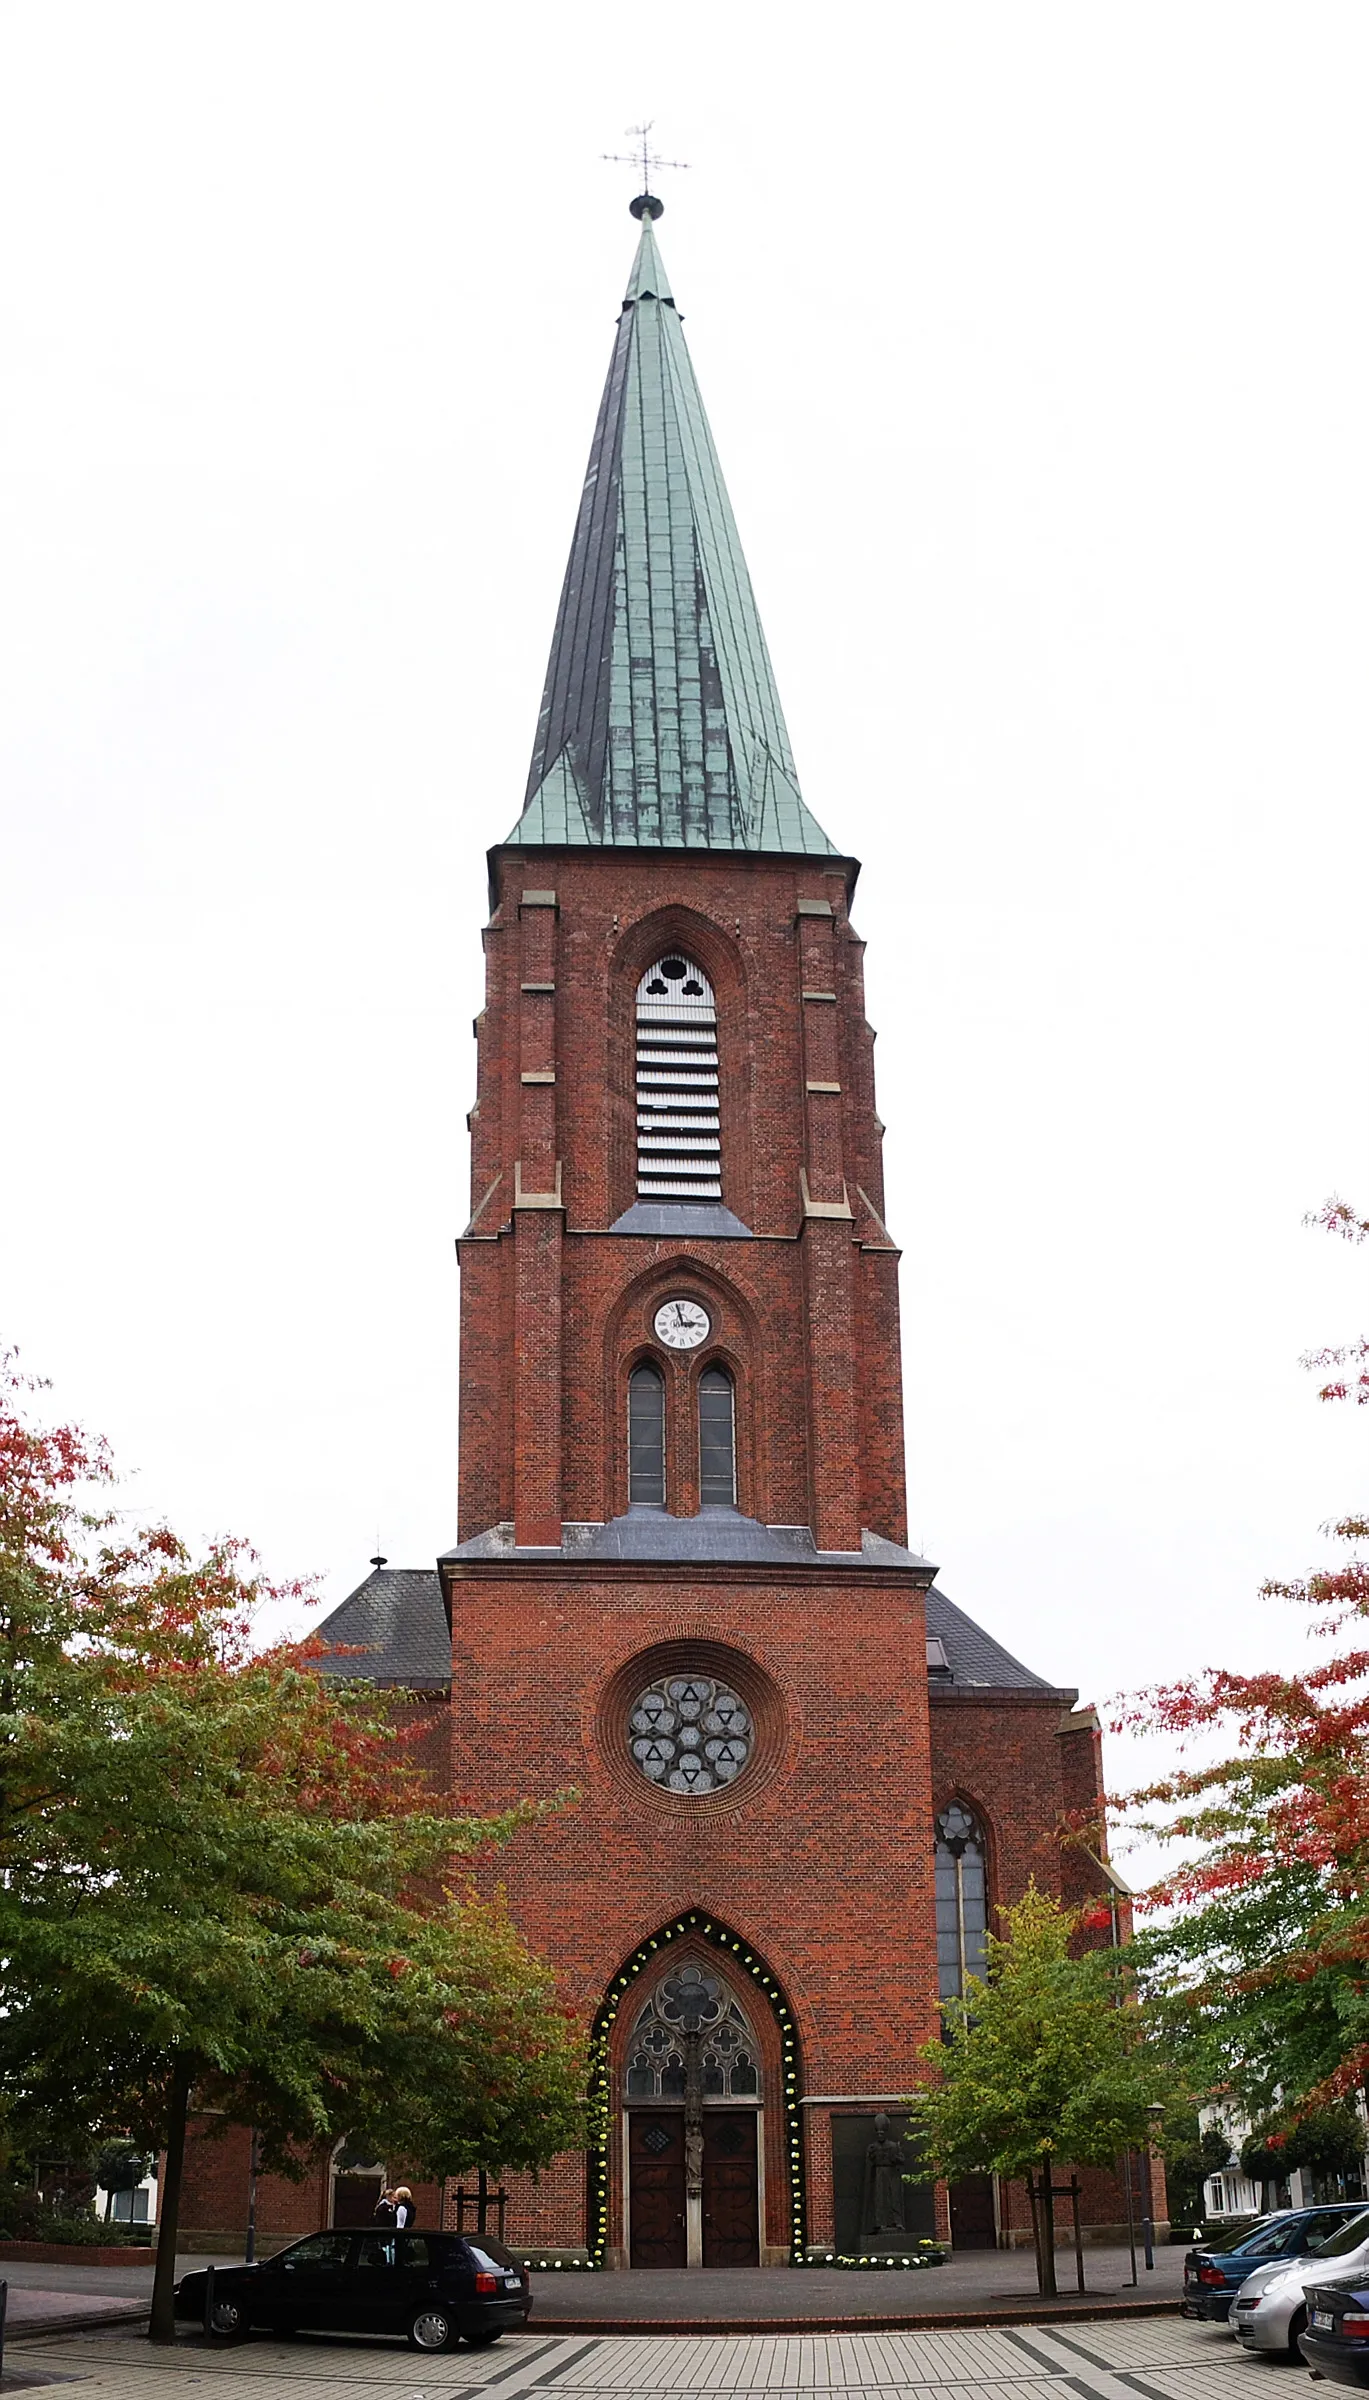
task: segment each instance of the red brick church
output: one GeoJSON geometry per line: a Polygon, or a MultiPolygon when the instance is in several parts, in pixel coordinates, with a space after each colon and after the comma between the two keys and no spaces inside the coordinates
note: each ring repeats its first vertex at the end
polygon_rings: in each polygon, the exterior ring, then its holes
{"type": "MultiPolygon", "coordinates": [[[[854,905],[858,866],[824,832],[802,794],[748,572],[653,225],[661,205],[647,196],[575,527],[521,815],[491,853],[468,1223],[462,1236],[459,1537],[430,1570],[376,1569],[321,1629],[369,1674],[434,1712],[431,1752],[480,1808],[579,1787],[580,1805],[516,1840],[502,1862],[515,1917],[583,2012],[590,2086],[604,2103],[594,2144],[511,2194],[506,2237],[527,2249],[627,2268],[781,2264],[833,2250],[896,2250],[935,2230],[966,2246],[1023,2237],[1026,2197],[979,2179],[936,2194],[874,2172],[946,1995],[980,1965],[991,1908],[1036,1881],[1075,1900],[1114,1893],[1110,1869],[1056,1839],[1059,1819],[1102,1791],[1097,1718],[1015,1659],[951,1602],[907,1543],[897,1280],[854,905]]],[[[368,2215],[381,2163],[340,2152],[304,2187],[264,2183],[258,2213],[264,2235],[368,2215]]],[[[206,2231],[244,2223],[247,2137],[232,2135],[191,2159],[185,2218],[206,2231]]],[[[1085,2217],[1117,2226],[1125,2209],[1112,2177],[1088,2176],[1085,2217]]]]}

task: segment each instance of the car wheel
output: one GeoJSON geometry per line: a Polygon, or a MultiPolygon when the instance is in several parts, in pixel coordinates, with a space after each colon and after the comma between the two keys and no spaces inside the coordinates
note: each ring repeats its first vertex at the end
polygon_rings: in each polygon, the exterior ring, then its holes
{"type": "Polygon", "coordinates": [[[445,2350],[455,2345],[457,2337],[457,2328],[452,2318],[445,2309],[439,2306],[430,2306],[417,2311],[409,2322],[408,2335],[410,2346],[419,2351],[431,2353],[445,2350]]]}
{"type": "Polygon", "coordinates": [[[235,2298],[226,2295],[215,2298],[209,2318],[208,2330],[214,2337],[231,2340],[243,2338],[249,2330],[249,2320],[244,2306],[235,2298]]]}
{"type": "Polygon", "coordinates": [[[464,2338],[471,2347],[478,2348],[487,2347],[502,2338],[503,2329],[499,2327],[480,2327],[466,2333],[464,2338]]]}
{"type": "Polygon", "coordinates": [[[1307,2312],[1305,2307],[1299,2307],[1294,2313],[1290,2321],[1288,2332],[1288,2354],[1291,2360],[1301,2365],[1305,2363],[1298,2345],[1298,2337],[1307,2330],[1307,2312]]]}

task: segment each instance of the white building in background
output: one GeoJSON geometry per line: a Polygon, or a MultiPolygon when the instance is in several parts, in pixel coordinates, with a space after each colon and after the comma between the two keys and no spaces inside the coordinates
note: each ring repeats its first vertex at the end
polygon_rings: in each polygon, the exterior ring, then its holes
{"type": "Polygon", "coordinates": [[[155,2225],[157,2213],[157,2182],[154,2174],[148,2173],[136,2187],[111,2194],[97,2184],[92,2205],[99,2219],[113,2224],[155,2225]]]}
{"type": "MultiPolygon", "coordinates": [[[[1228,2142],[1228,2163],[1205,2178],[1206,2216],[1211,2219],[1257,2215],[1276,2208],[1301,2208],[1323,2200],[1369,2196],[1369,2154],[1363,2159],[1358,2174],[1320,2177],[1295,2166],[1279,2182],[1257,2182],[1240,2167],[1241,2153],[1253,2130],[1249,2120],[1233,2103],[1214,2103],[1199,2109],[1200,2131],[1219,2130],[1228,2142]]],[[[1362,2094],[1357,2105],[1369,2152],[1369,2128],[1362,2094]]]]}

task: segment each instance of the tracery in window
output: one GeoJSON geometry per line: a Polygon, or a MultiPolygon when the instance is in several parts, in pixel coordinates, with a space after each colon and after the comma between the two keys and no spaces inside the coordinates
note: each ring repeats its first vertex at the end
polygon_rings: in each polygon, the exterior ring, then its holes
{"type": "Polygon", "coordinates": [[[953,1801],[937,1820],[935,1884],[939,1993],[942,1998],[962,1998],[968,1976],[983,1978],[987,1956],[987,1898],[983,1834],[974,1819],[959,1801],[953,1801]]]}
{"type": "Polygon", "coordinates": [[[686,1795],[703,1795],[732,1783],[750,1760],[755,1732],[750,1714],[734,1689],[707,1675],[673,1675],[653,1683],[639,1693],[628,1715],[629,1751],[644,1775],[663,1789],[686,1795]]]}
{"type": "Polygon", "coordinates": [[[714,1974],[691,1964],[661,1983],[641,2011],[630,2041],[624,2091],[629,2099],[684,2099],[687,2079],[688,2031],[697,2031],[702,2088],[705,2099],[759,2098],[761,2089],[759,2054],[753,2031],[743,2011],[714,1974]]]}
{"type": "Polygon", "coordinates": [[[698,1390],[700,1482],[701,1507],[732,1507],[736,1500],[734,1388],[731,1377],[723,1368],[709,1367],[700,1378],[698,1390]]]}
{"type": "Polygon", "coordinates": [[[631,1371],[628,1389],[629,1499],[631,1505],[665,1506],[665,1385],[657,1368],[644,1362],[631,1371]]]}
{"type": "Polygon", "coordinates": [[[720,1164],[719,1075],[715,1001],[711,985],[697,964],[674,952],[657,961],[640,980],[636,1004],[637,1193],[640,1199],[679,1201],[721,1200],[720,1164]]]}

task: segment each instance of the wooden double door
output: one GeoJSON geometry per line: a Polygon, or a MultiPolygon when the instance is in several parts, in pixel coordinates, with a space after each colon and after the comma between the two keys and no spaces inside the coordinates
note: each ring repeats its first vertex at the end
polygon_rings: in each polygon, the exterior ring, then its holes
{"type": "MultiPolygon", "coordinates": [[[[683,2109],[642,2108],[629,2111],[629,2180],[630,2264],[634,2267],[683,2268],[690,2264],[685,2163],[685,2121],[683,2109]]],[[[706,2108],[703,2119],[702,2222],[702,2266],[720,2268],[759,2265],[758,2115],[753,2111],[706,2108]]]]}

